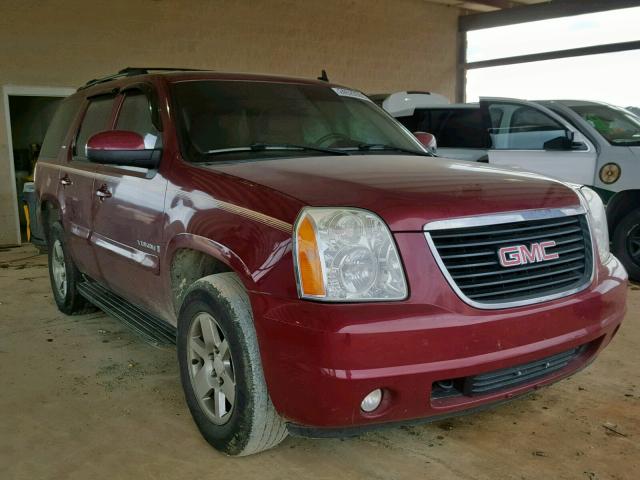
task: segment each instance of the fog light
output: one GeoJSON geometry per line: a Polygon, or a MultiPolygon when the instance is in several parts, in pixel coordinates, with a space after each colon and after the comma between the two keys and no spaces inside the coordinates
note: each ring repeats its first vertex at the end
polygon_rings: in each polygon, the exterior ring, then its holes
{"type": "Polygon", "coordinates": [[[373,411],[378,408],[381,402],[382,398],[382,389],[376,389],[371,392],[366,396],[364,398],[361,403],[361,408],[363,411],[368,413],[373,411]]]}

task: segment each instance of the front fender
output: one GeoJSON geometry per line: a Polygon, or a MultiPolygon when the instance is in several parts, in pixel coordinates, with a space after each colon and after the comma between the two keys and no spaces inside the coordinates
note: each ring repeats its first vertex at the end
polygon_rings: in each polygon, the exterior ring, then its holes
{"type": "MultiPolygon", "coordinates": [[[[180,249],[190,249],[212,257],[225,265],[239,277],[247,291],[296,298],[297,294],[292,254],[292,237],[263,225],[248,221],[244,228],[245,234],[238,234],[238,230],[228,231],[229,224],[223,224],[228,230],[214,229],[206,235],[186,232],[174,235],[166,244],[162,258],[162,271],[170,272],[173,259],[180,249]]],[[[170,282],[169,274],[166,282],[170,282]]]]}

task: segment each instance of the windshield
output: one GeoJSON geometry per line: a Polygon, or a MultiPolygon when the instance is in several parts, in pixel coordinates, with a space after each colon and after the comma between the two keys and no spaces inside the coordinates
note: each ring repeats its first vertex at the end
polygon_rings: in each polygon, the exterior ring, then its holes
{"type": "Polygon", "coordinates": [[[585,105],[567,105],[593,126],[611,145],[628,146],[640,145],[640,119],[631,113],[623,109],[605,105],[597,104],[589,104],[585,105]]]}
{"type": "Polygon", "coordinates": [[[180,139],[185,157],[191,161],[215,161],[293,155],[313,155],[348,154],[364,152],[382,154],[397,151],[426,155],[426,153],[412,135],[359,92],[346,89],[304,84],[243,81],[198,80],[173,83],[172,90],[176,107],[180,139]]]}

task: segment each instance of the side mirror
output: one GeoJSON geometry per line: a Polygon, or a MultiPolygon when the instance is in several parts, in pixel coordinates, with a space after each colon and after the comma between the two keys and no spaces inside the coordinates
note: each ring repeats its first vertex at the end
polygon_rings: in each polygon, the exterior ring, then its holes
{"type": "Polygon", "coordinates": [[[545,150],[572,150],[573,146],[573,138],[572,140],[573,135],[569,136],[568,134],[563,136],[559,136],[555,138],[551,139],[547,141],[542,145],[545,150]]]}
{"type": "Polygon", "coordinates": [[[152,169],[158,166],[161,156],[161,149],[146,149],[143,137],[136,132],[120,130],[111,130],[97,133],[90,137],[87,143],[86,150],[86,154],[89,161],[102,164],[148,168],[152,169]]]}
{"type": "Polygon", "coordinates": [[[565,135],[554,138],[544,143],[542,147],[546,150],[560,150],[564,151],[571,150],[585,150],[588,148],[584,138],[581,134],[576,135],[574,131],[566,131],[565,135]]]}
{"type": "Polygon", "coordinates": [[[413,134],[416,138],[426,149],[430,153],[435,155],[437,151],[437,144],[436,137],[432,134],[426,132],[422,132],[414,132],[413,134]]]}

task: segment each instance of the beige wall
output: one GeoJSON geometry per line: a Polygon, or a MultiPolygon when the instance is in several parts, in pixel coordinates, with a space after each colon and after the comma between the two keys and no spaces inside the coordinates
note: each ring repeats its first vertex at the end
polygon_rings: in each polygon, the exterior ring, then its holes
{"type": "MultiPolygon", "coordinates": [[[[429,3],[422,0],[84,0],[0,0],[0,84],[56,86],[77,86],[92,78],[113,73],[126,66],[168,66],[316,77],[324,67],[332,80],[371,93],[410,89],[425,89],[454,97],[457,9],[429,3]]],[[[0,244],[12,243],[15,237],[8,170],[8,154],[3,107],[0,102],[0,244]]]]}

